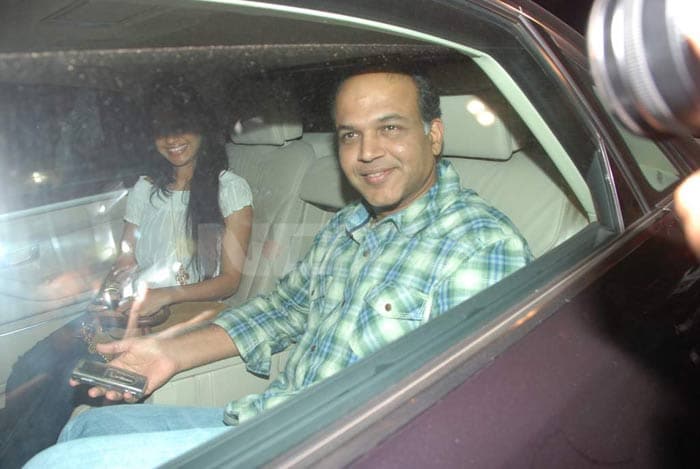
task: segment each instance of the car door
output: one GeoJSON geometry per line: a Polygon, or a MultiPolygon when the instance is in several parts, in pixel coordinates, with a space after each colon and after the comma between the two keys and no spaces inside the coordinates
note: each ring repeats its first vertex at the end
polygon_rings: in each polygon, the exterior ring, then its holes
{"type": "Polygon", "coordinates": [[[28,85],[1,83],[2,111],[0,115],[0,130],[3,160],[2,176],[3,196],[0,219],[0,347],[5,351],[0,357],[0,391],[4,397],[5,383],[15,360],[38,341],[84,311],[114,259],[121,234],[127,187],[138,167],[108,161],[117,152],[119,140],[112,125],[125,110],[119,96],[94,89],[71,86],[28,85]]]}
{"type": "Polygon", "coordinates": [[[580,88],[571,90],[573,99],[583,99],[588,119],[600,139],[599,155],[607,155],[608,162],[600,168],[607,179],[614,182],[614,202],[620,218],[620,232],[602,249],[592,249],[595,267],[576,271],[560,285],[558,294],[533,309],[553,309],[541,323],[392,436],[356,461],[352,467],[374,467],[391,460],[391,465],[434,464],[451,467],[591,467],[607,464],[635,467],[686,467],[697,462],[695,421],[699,412],[695,403],[699,383],[696,364],[698,284],[698,262],[686,247],[681,227],[672,207],[672,190],[689,169],[692,142],[654,142],[628,133],[605,115],[594,94],[585,70],[576,66],[582,52],[571,45],[558,49],[567,39],[523,20],[552,62],[559,65],[557,74],[580,88]],[[549,33],[555,38],[551,43],[545,39],[549,33]]]}

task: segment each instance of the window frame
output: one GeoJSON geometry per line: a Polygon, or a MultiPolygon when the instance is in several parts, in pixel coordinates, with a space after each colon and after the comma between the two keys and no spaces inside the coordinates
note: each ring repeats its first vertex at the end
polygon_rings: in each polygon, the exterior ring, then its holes
{"type": "MultiPolygon", "coordinates": [[[[595,116],[590,122],[601,136],[601,148],[608,153],[618,167],[620,175],[624,178],[624,182],[632,191],[644,214],[648,214],[656,208],[667,205],[675,189],[692,170],[687,160],[682,157],[679,148],[685,148],[691,145],[697,147],[697,143],[686,137],[671,137],[663,140],[645,139],[650,143],[656,146],[669,162],[679,173],[679,179],[660,191],[653,188],[642,171],[629,146],[626,142],[613,118],[605,109],[593,89],[594,85],[590,72],[587,57],[581,52],[585,49],[582,40],[578,41],[578,48],[573,42],[573,38],[568,37],[543,25],[533,22],[533,28],[537,29],[542,40],[549,44],[553,54],[561,61],[568,64],[572,81],[578,90],[577,94],[589,104],[591,111],[589,115],[595,116]]],[[[627,224],[635,220],[629,219],[628,214],[623,214],[627,224]]]]}

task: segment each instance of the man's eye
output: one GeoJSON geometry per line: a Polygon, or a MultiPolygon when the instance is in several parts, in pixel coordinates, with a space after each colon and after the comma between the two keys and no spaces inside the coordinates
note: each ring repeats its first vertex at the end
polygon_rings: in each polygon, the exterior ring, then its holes
{"type": "Polygon", "coordinates": [[[396,125],[392,124],[389,124],[384,126],[383,125],[382,130],[385,132],[394,133],[392,132],[397,132],[399,129],[400,128],[396,125]]]}
{"type": "Polygon", "coordinates": [[[340,133],[339,140],[342,142],[347,142],[353,139],[357,136],[357,132],[345,132],[341,134],[340,133]]]}

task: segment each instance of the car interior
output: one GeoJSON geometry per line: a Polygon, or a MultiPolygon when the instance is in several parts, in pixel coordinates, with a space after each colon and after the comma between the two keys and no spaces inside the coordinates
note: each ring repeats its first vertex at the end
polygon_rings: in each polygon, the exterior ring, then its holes
{"type": "MultiPolygon", "coordinates": [[[[254,194],[254,224],[243,276],[238,292],[224,302],[231,307],[273,288],[277,279],[292,268],[309,247],[317,230],[338,210],[359,197],[345,180],[337,163],[329,104],[335,77],[360,58],[368,61],[366,48],[344,46],[344,56],[330,64],[326,57],[338,54],[338,47],[295,47],[293,63],[264,67],[264,73],[219,74],[198,86],[215,108],[226,134],[225,148],[232,171],[246,179],[254,194]]],[[[112,261],[121,231],[127,191],[142,167],[135,157],[120,158],[120,152],[134,152],[146,137],[125,125],[112,148],[106,135],[119,132],[120,116],[138,121],[139,100],[147,79],[119,89],[95,87],[98,76],[85,87],[74,84],[17,83],[7,74],[3,77],[4,97],[20,116],[27,99],[14,99],[12,92],[25,86],[51,91],[70,113],[88,110],[76,120],[79,130],[69,129],[70,122],[46,131],[47,139],[63,137],[68,154],[75,151],[69,138],[83,142],[90,130],[96,134],[91,151],[99,151],[113,158],[113,173],[91,175],[104,185],[92,195],[11,211],[0,216],[4,250],[0,294],[13,299],[2,315],[0,338],[16,354],[4,354],[0,364],[0,382],[4,382],[17,355],[81,311],[112,261]],[[110,121],[100,114],[111,94],[125,93],[123,110],[110,121]]],[[[374,46],[373,60],[420,61],[439,89],[446,133],[442,157],[452,161],[464,183],[511,218],[529,243],[535,257],[543,255],[595,220],[590,193],[566,155],[549,156],[526,123],[481,69],[472,60],[432,46],[374,46]]],[[[246,394],[262,390],[283,365],[285,354],[279,354],[270,377],[250,375],[239,358],[225,360],[182,373],[148,399],[153,403],[197,405],[220,405],[246,394]]],[[[28,175],[32,185],[61,187],[66,179],[53,169],[66,167],[55,163],[47,171],[35,170],[28,175]]],[[[9,125],[3,129],[8,153],[29,151],[27,139],[13,138],[9,125]]],[[[254,51],[256,59],[273,63],[280,51],[272,47],[268,53],[249,48],[230,52],[244,55],[254,51]]],[[[35,151],[49,151],[50,142],[35,151]]]]}

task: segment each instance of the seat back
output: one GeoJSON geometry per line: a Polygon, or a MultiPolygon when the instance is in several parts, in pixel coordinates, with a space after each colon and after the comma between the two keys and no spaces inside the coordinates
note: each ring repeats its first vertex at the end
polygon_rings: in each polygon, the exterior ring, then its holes
{"type": "Polygon", "coordinates": [[[238,304],[253,296],[270,290],[275,284],[277,279],[291,268],[298,258],[298,254],[289,252],[290,240],[301,224],[305,207],[299,196],[302,178],[315,158],[313,147],[300,140],[302,133],[301,119],[288,95],[278,87],[267,84],[260,95],[254,95],[247,89],[246,99],[248,103],[255,103],[252,109],[235,106],[242,117],[234,120],[231,133],[231,142],[226,145],[230,168],[248,182],[253,194],[254,219],[245,267],[238,292],[225,302],[232,305],[238,304]]]}
{"type": "Polygon", "coordinates": [[[445,130],[443,157],[451,161],[459,173],[464,187],[472,188],[484,199],[507,215],[519,229],[528,242],[534,255],[538,256],[561,243],[588,224],[589,220],[551,160],[534,140],[530,138],[524,126],[502,101],[492,95],[479,95],[441,96],[441,105],[445,130]]]}

